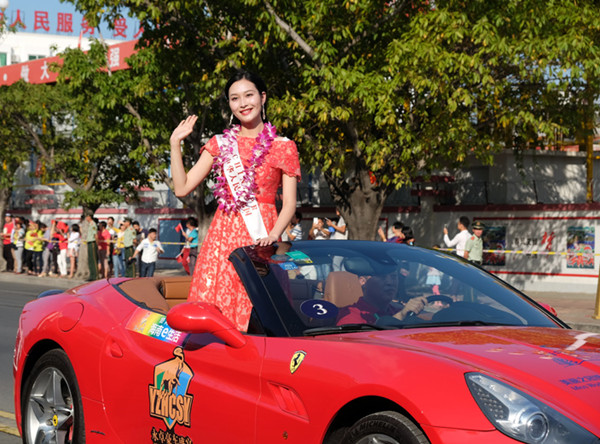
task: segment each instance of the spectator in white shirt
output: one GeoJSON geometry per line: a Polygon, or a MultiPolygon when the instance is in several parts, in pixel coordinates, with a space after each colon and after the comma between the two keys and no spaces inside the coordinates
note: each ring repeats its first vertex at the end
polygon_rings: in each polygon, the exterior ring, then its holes
{"type": "Polygon", "coordinates": [[[308,240],[322,240],[329,239],[331,233],[326,225],[323,218],[314,217],[313,220],[313,224],[308,234],[308,240]]]}
{"type": "Polygon", "coordinates": [[[140,277],[152,277],[154,274],[156,264],[159,254],[164,252],[160,241],[156,240],[157,233],[156,229],[152,228],[148,231],[147,237],[140,242],[136,248],[134,253],[129,260],[131,261],[135,260],[136,256],[141,252],[141,264],[140,277]]]}
{"type": "Polygon", "coordinates": [[[465,246],[467,241],[471,235],[468,229],[470,222],[469,217],[463,216],[459,218],[457,225],[459,232],[451,241],[448,235],[448,231],[447,227],[444,227],[444,242],[448,248],[456,247],[456,254],[461,257],[464,257],[465,246]]]}

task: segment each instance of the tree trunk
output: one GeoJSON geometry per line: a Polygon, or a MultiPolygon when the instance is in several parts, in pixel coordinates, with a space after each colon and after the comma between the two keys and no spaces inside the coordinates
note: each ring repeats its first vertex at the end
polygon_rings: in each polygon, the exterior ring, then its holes
{"type": "Polygon", "coordinates": [[[595,157],[593,147],[595,120],[595,100],[596,94],[589,82],[586,84],[583,111],[583,140],[586,153],[586,203],[593,203],[593,185],[594,171],[593,173],[594,157],[595,157]]]}
{"type": "Polygon", "coordinates": [[[361,240],[375,240],[379,223],[379,219],[386,199],[389,193],[386,188],[378,185],[376,181],[368,171],[359,171],[356,177],[351,182],[326,175],[325,176],[335,203],[346,223],[350,239],[361,240]]]}
{"type": "Polygon", "coordinates": [[[87,244],[83,240],[86,236],[89,225],[86,220],[82,220],[80,224],[80,244],[78,256],[77,261],[77,269],[75,274],[75,278],[82,280],[86,280],[90,278],[90,273],[88,263],[88,257],[87,244]]]}
{"type": "Polygon", "coordinates": [[[216,209],[216,201],[212,201],[207,204],[205,202],[206,185],[203,183],[198,186],[194,192],[184,198],[181,198],[182,202],[194,211],[195,214],[198,221],[198,233],[199,245],[202,243],[214,216],[216,209]]]}

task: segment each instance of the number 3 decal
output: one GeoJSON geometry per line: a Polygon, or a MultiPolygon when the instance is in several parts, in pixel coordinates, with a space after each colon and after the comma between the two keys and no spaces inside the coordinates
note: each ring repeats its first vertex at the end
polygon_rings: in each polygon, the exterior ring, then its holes
{"type": "Polygon", "coordinates": [[[313,318],[321,318],[319,319],[333,318],[337,317],[338,311],[338,307],[332,303],[328,301],[317,299],[318,300],[312,299],[314,300],[308,300],[302,303],[300,307],[301,312],[307,316],[313,318]]]}
{"type": "Polygon", "coordinates": [[[321,303],[317,303],[313,305],[313,309],[315,309],[318,316],[323,316],[327,314],[328,312],[328,311],[321,303]]]}

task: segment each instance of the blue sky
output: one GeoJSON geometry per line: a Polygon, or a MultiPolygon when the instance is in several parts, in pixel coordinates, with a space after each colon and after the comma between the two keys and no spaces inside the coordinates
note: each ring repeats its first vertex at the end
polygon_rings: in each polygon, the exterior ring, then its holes
{"type": "MultiPolygon", "coordinates": [[[[85,38],[99,35],[96,30],[93,34],[82,25],[83,15],[77,12],[71,3],[62,3],[58,0],[9,0],[10,4],[5,12],[7,21],[11,25],[19,16],[27,28],[18,31],[38,34],[79,36],[81,32],[85,38]]],[[[103,37],[107,39],[128,40],[133,40],[139,30],[139,21],[125,16],[125,23],[120,23],[117,30],[109,30],[107,24],[101,27],[103,37]]]]}

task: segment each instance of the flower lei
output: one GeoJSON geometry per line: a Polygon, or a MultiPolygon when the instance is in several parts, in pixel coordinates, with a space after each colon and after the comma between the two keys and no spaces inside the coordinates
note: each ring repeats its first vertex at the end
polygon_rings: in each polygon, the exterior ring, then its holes
{"type": "Polygon", "coordinates": [[[257,190],[257,186],[255,182],[255,173],[257,168],[261,166],[276,136],[276,129],[270,122],[266,122],[262,131],[256,139],[249,162],[249,166],[244,168],[244,173],[241,182],[242,186],[237,198],[232,195],[229,185],[223,171],[225,165],[231,158],[233,154],[233,146],[236,142],[241,128],[240,125],[235,125],[230,128],[223,131],[223,142],[219,153],[214,159],[212,169],[216,177],[216,182],[213,188],[214,195],[218,202],[219,209],[228,213],[232,211],[242,209],[254,197],[257,190]]]}

